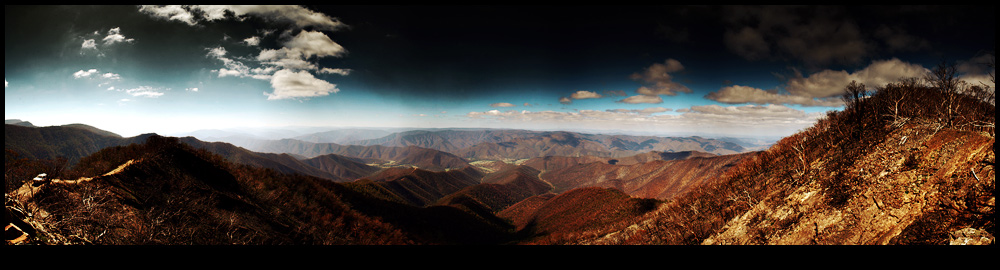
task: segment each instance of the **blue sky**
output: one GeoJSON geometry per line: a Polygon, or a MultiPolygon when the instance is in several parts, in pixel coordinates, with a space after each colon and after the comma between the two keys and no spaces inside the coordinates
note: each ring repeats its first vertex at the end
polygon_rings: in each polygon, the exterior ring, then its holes
{"type": "Polygon", "coordinates": [[[787,6],[430,6],[5,6],[5,118],[26,120],[40,126],[84,123],[127,136],[149,133],[171,134],[202,129],[246,127],[322,126],[447,128],[451,127],[598,130],[631,132],[786,136],[811,125],[827,111],[841,109],[837,96],[852,79],[873,87],[901,78],[922,76],[939,61],[959,64],[966,80],[979,83],[991,70],[983,68],[995,51],[995,13],[992,6],[899,7],[787,6]]]}

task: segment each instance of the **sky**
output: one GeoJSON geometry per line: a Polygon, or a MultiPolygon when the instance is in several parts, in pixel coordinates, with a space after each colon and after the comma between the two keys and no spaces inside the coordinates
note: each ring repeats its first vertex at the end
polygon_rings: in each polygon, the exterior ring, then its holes
{"type": "Polygon", "coordinates": [[[921,77],[942,61],[958,66],[962,78],[972,83],[988,82],[995,48],[995,10],[993,6],[463,6],[434,5],[395,6],[5,6],[5,119],[20,119],[41,126],[83,123],[130,137],[146,133],[173,134],[198,130],[246,127],[351,127],[506,128],[542,130],[583,130],[638,134],[675,134],[733,136],[787,136],[808,127],[829,111],[843,109],[839,96],[851,80],[873,88],[902,78],[921,77]]]}

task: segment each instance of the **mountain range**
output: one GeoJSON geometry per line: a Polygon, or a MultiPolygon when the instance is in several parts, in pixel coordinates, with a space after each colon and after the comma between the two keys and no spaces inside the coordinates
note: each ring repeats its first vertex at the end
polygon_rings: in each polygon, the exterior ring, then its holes
{"type": "Polygon", "coordinates": [[[848,99],[845,111],[829,113],[812,127],[785,138],[764,151],[746,152],[737,144],[697,137],[669,138],[510,130],[444,130],[406,131],[349,146],[293,140],[255,141],[253,147],[149,134],[128,139],[82,125],[51,127],[5,125],[7,215],[26,229],[11,232],[18,244],[214,244],[539,245],[893,245],[992,244],[995,231],[995,107],[975,97],[906,83],[890,84],[866,98],[848,99]],[[53,167],[48,160],[63,158],[65,165],[53,167]],[[49,179],[29,180],[44,171],[49,179]]]}

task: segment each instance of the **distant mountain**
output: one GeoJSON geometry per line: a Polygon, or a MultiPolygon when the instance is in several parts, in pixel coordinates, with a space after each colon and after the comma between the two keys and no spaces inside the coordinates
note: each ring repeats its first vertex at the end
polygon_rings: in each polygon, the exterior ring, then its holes
{"type": "Polygon", "coordinates": [[[390,147],[377,145],[373,146],[342,145],[330,143],[312,143],[296,140],[286,139],[275,141],[258,141],[243,147],[257,152],[272,153],[285,153],[302,156],[308,158],[313,158],[324,155],[334,154],[363,160],[367,162],[383,163],[391,161],[395,165],[407,165],[416,166],[427,170],[440,171],[447,169],[463,168],[469,165],[466,160],[452,154],[440,151],[413,146],[407,147],[390,147]]]}
{"type": "Polygon", "coordinates": [[[377,172],[381,169],[380,168],[366,165],[363,160],[338,155],[330,154],[302,161],[313,167],[344,180],[351,181],[365,177],[377,172]]]}
{"type": "Polygon", "coordinates": [[[548,156],[582,156],[587,155],[603,157],[624,157],[652,151],[670,152],[697,151],[718,154],[733,154],[743,152],[744,148],[734,143],[697,137],[673,138],[648,136],[598,135],[569,132],[550,132],[515,130],[448,130],[428,131],[419,130],[393,134],[384,138],[354,142],[361,145],[404,146],[416,146],[454,153],[461,157],[471,159],[525,159],[548,156]]]}
{"type": "Polygon", "coordinates": [[[384,130],[360,129],[342,129],[304,135],[291,138],[297,140],[313,143],[324,143],[347,144],[356,141],[360,141],[381,138],[392,134],[392,132],[384,130]]]}
{"type": "Polygon", "coordinates": [[[5,149],[12,150],[28,158],[37,159],[47,159],[66,158],[70,165],[74,164],[81,158],[87,156],[107,147],[123,145],[142,141],[147,135],[131,138],[123,138],[113,133],[84,125],[77,125],[42,127],[34,127],[14,125],[5,125],[5,149]]]}
{"type": "Polygon", "coordinates": [[[5,125],[12,125],[30,127],[35,127],[34,125],[29,122],[16,119],[7,119],[9,120],[5,120],[5,125]]]}

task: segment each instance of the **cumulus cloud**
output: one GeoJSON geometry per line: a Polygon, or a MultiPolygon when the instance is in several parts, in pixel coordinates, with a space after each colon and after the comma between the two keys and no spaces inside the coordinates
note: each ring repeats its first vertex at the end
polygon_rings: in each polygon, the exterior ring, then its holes
{"type": "Polygon", "coordinates": [[[678,61],[674,59],[669,59],[662,63],[656,63],[639,73],[632,74],[630,78],[645,84],[636,91],[639,95],[655,96],[662,95],[675,96],[679,92],[690,93],[693,91],[681,84],[674,82],[671,73],[675,73],[684,70],[684,66],[678,61]]]}
{"type": "Polygon", "coordinates": [[[116,43],[130,43],[134,42],[134,39],[128,38],[121,34],[121,30],[119,26],[108,31],[108,35],[103,39],[105,45],[112,45],[116,43]]]}
{"type": "Polygon", "coordinates": [[[96,44],[96,40],[94,39],[85,39],[81,46],[81,49],[88,50],[97,50],[96,44]]]}
{"type": "Polygon", "coordinates": [[[842,106],[843,102],[838,98],[813,98],[784,94],[780,94],[775,91],[768,91],[757,88],[746,86],[734,85],[725,87],[716,92],[709,93],[705,98],[711,100],[723,103],[732,104],[741,104],[745,103],[762,104],[796,104],[806,106],[837,107],[842,106]]]}
{"type": "Polygon", "coordinates": [[[248,38],[244,39],[243,43],[249,46],[259,46],[261,39],[259,36],[255,36],[248,38]]]}
{"type": "MultiPolygon", "coordinates": [[[[328,68],[318,66],[319,59],[329,57],[342,57],[347,54],[347,50],[321,31],[334,31],[348,26],[337,19],[301,6],[214,5],[210,6],[197,5],[189,6],[140,6],[139,11],[154,18],[182,22],[192,26],[205,22],[225,20],[243,20],[249,17],[260,18],[269,23],[271,27],[282,27],[286,28],[279,38],[279,48],[262,48],[253,56],[229,56],[229,52],[222,47],[208,49],[207,57],[221,61],[224,66],[214,71],[221,77],[251,78],[270,81],[274,91],[270,93],[265,93],[269,100],[308,98],[327,95],[339,92],[335,85],[316,78],[314,74],[336,74],[345,76],[351,73],[351,69],[328,68]]],[[[262,42],[261,36],[252,36],[240,42],[251,47],[259,47],[262,42]]],[[[262,36],[268,36],[276,30],[264,30],[262,36]]]]}
{"type": "Polygon", "coordinates": [[[9,87],[9,83],[5,78],[5,88],[9,87]]]}
{"type": "Polygon", "coordinates": [[[308,72],[304,71],[297,72],[285,69],[278,71],[272,76],[271,83],[274,90],[273,93],[265,93],[269,100],[298,99],[326,96],[332,93],[338,93],[340,90],[336,88],[336,85],[330,83],[316,78],[308,72]]]}
{"type": "Polygon", "coordinates": [[[319,30],[330,31],[346,27],[339,19],[330,17],[324,14],[310,10],[302,6],[278,5],[196,5],[189,6],[173,5],[158,6],[145,5],[140,7],[139,11],[152,17],[172,21],[179,21],[194,26],[203,21],[214,21],[228,19],[227,14],[231,14],[240,19],[250,16],[256,16],[271,21],[289,24],[299,28],[313,27],[319,30]]]}
{"type": "Polygon", "coordinates": [[[92,69],[88,70],[81,70],[74,73],[73,76],[77,79],[88,78],[95,74],[99,73],[100,72],[96,69],[92,69]]]}
{"type": "Polygon", "coordinates": [[[170,5],[160,6],[144,5],[139,8],[139,12],[145,13],[153,17],[169,20],[182,22],[192,26],[197,25],[197,22],[194,14],[187,9],[179,5],[170,5]]]}
{"type": "Polygon", "coordinates": [[[594,92],[590,91],[578,91],[569,96],[573,99],[579,100],[580,99],[591,99],[602,98],[603,96],[594,92]]]}
{"type": "Polygon", "coordinates": [[[507,107],[515,107],[516,105],[509,103],[494,103],[489,106],[496,108],[507,107]]]}
{"type": "Polygon", "coordinates": [[[111,73],[106,73],[100,76],[104,79],[117,81],[121,80],[121,76],[119,74],[111,73]]]}
{"type": "Polygon", "coordinates": [[[663,99],[658,96],[642,95],[632,96],[616,102],[622,103],[631,104],[658,104],[663,103],[663,99]]]}
{"type": "Polygon", "coordinates": [[[809,98],[825,98],[836,97],[844,93],[846,85],[853,81],[864,84],[869,87],[877,87],[906,78],[920,78],[927,74],[929,70],[920,65],[908,63],[895,58],[888,60],[875,61],[866,68],[851,73],[844,71],[825,70],[805,77],[801,75],[788,80],[786,90],[793,95],[809,98]]]}
{"type": "Polygon", "coordinates": [[[562,97],[559,99],[559,103],[566,105],[567,105],[572,103],[572,99],[571,99],[568,97],[562,97]]]}
{"type": "Polygon", "coordinates": [[[154,88],[149,86],[141,86],[139,87],[125,90],[126,93],[134,97],[156,98],[164,95],[161,89],[154,88]]]}
{"type": "Polygon", "coordinates": [[[561,97],[559,100],[560,103],[566,105],[572,104],[572,100],[589,99],[593,99],[602,98],[602,95],[595,92],[589,91],[578,91],[567,97],[561,97]]]}

